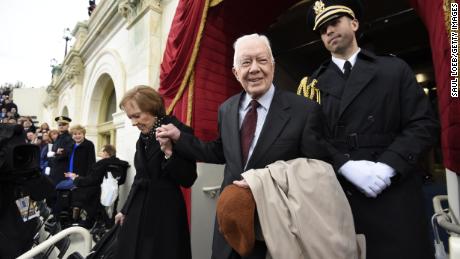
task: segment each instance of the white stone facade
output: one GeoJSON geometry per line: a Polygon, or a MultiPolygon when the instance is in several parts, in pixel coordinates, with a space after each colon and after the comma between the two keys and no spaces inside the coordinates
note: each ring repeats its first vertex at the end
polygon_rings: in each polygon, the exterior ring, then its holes
{"type": "Polygon", "coordinates": [[[71,125],[80,124],[87,128],[87,138],[94,142],[96,149],[107,143],[115,144],[117,151],[117,156],[130,162],[132,166],[127,179],[127,184],[123,185],[120,194],[120,202],[123,204],[134,176],[133,159],[136,141],[139,133],[137,129],[132,127],[124,112],[118,108],[119,101],[127,90],[137,85],[147,85],[157,88],[159,84],[160,65],[168,34],[178,1],[174,0],[165,1],[155,0],[100,0],[89,20],[77,23],[72,33],[75,38],[75,42],[65,58],[62,64],[53,69],[53,79],[47,88],[42,119],[49,122],[52,128],[57,128],[53,118],[62,114],[72,118],[71,125]],[[115,102],[109,98],[115,93],[115,102]]]}

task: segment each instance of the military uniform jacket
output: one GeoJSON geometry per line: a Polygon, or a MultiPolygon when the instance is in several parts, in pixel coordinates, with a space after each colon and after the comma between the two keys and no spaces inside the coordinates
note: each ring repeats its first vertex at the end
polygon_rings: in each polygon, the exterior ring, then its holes
{"type": "Polygon", "coordinates": [[[70,134],[66,131],[65,133],[60,134],[56,140],[53,144],[52,151],[56,152],[59,148],[63,148],[64,150],[61,155],[56,153],[53,158],[49,159],[50,169],[50,176],[53,181],[55,185],[61,181],[65,179],[64,173],[67,171],[68,161],[71,154],[74,142],[70,134]]]}
{"type": "Polygon", "coordinates": [[[417,161],[424,152],[431,147],[437,136],[439,126],[430,107],[429,100],[416,82],[412,71],[406,63],[395,57],[382,57],[361,49],[348,81],[344,79],[342,71],[331,61],[324,63],[298,92],[318,100],[327,119],[329,149],[333,158],[331,162],[336,170],[349,160],[364,160],[377,161],[387,164],[396,170],[397,176],[392,179],[392,184],[376,198],[367,198],[353,185],[339,175],[339,179],[352,207],[357,232],[366,234],[368,259],[383,258],[432,258],[431,245],[428,241],[425,220],[420,180],[415,171],[417,161]]]}

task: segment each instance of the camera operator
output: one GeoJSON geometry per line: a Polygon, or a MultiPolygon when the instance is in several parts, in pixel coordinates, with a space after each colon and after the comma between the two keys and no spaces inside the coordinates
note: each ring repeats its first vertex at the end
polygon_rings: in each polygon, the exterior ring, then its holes
{"type": "Polygon", "coordinates": [[[39,150],[38,146],[30,144],[26,144],[24,131],[22,125],[0,124],[0,245],[0,258],[15,258],[30,249],[32,245],[34,236],[37,231],[39,213],[35,201],[39,201],[45,199],[53,190],[53,186],[47,179],[40,174],[39,161],[39,150]]]}

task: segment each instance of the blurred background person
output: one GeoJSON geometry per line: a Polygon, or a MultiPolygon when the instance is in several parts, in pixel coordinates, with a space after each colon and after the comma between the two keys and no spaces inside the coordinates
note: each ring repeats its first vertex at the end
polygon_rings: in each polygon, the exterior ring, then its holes
{"type": "MultiPolygon", "coordinates": [[[[103,178],[108,176],[109,171],[118,182],[118,186],[124,183],[126,178],[127,170],[130,166],[128,162],[119,159],[116,155],[116,148],[112,145],[108,144],[103,146],[98,155],[101,159],[94,164],[87,176],[81,176],[75,173],[66,173],[66,177],[72,178],[77,189],[74,190],[73,193],[78,192],[82,193],[82,199],[86,201],[83,207],[88,213],[88,217],[95,219],[98,212],[101,212],[106,228],[110,228],[114,222],[114,213],[109,213],[109,215],[103,211],[100,202],[100,200],[95,197],[100,197],[101,193],[101,185],[103,178]]],[[[118,199],[117,198],[112,209],[113,212],[116,212],[116,206],[118,199]]]]}

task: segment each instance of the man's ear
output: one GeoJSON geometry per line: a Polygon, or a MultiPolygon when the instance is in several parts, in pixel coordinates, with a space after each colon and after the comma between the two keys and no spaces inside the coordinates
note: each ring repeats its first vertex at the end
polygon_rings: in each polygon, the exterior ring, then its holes
{"type": "Polygon", "coordinates": [[[233,66],[232,71],[237,80],[238,82],[239,80],[239,78],[237,70],[236,70],[233,66]]]}
{"type": "Polygon", "coordinates": [[[355,19],[351,20],[351,22],[352,28],[354,32],[358,31],[359,27],[359,21],[356,19],[355,19]]]}

